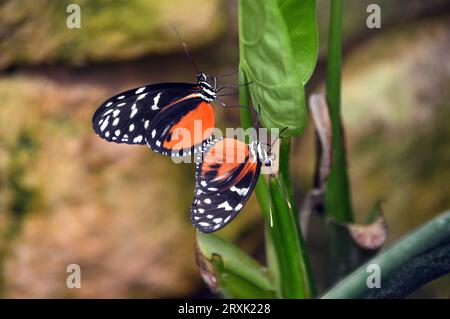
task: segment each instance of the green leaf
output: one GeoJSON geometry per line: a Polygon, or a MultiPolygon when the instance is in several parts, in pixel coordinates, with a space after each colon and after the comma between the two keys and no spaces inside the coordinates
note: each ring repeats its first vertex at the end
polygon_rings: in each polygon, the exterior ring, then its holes
{"type": "Polygon", "coordinates": [[[258,105],[260,113],[260,119],[264,127],[282,129],[288,126],[287,135],[299,135],[305,127],[307,116],[304,93],[304,85],[311,75],[317,58],[317,26],[315,16],[315,1],[309,0],[298,1],[292,0],[268,0],[264,1],[254,0],[239,0],[240,57],[240,69],[251,83],[250,88],[253,105],[258,105]]]}
{"type": "Polygon", "coordinates": [[[235,298],[275,298],[275,289],[268,275],[266,268],[231,243],[214,234],[208,234],[197,232],[197,243],[198,247],[197,260],[202,272],[202,276],[209,285],[214,284],[213,290],[216,286],[225,296],[235,298]],[[204,274],[206,270],[209,274],[204,274]]]}
{"type": "Polygon", "coordinates": [[[302,77],[302,83],[306,84],[314,71],[318,55],[318,30],[316,16],[316,0],[278,0],[278,4],[280,8],[286,24],[288,28],[289,35],[291,40],[291,44],[298,70],[302,77]]]}

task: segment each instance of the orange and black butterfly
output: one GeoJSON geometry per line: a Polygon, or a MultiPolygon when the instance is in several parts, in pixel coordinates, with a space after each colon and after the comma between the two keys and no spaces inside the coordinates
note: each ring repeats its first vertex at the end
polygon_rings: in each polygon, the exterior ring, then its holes
{"type": "Polygon", "coordinates": [[[216,231],[224,227],[236,217],[250,197],[254,189],[261,170],[262,165],[272,167],[272,160],[265,146],[256,140],[248,144],[236,139],[228,138],[218,138],[208,142],[197,159],[195,194],[191,209],[191,221],[197,229],[207,233],[216,231]]]}
{"type": "Polygon", "coordinates": [[[199,72],[197,76],[197,83],[164,83],[140,87],[120,93],[102,103],[93,116],[92,121],[94,130],[98,136],[108,141],[119,143],[134,144],[146,144],[154,151],[171,156],[182,156],[197,153],[211,136],[215,125],[213,108],[211,102],[217,99],[223,104],[217,94],[216,78],[214,85],[210,84],[207,77],[204,73],[199,72]],[[201,121],[202,134],[193,134],[195,120],[201,121]],[[184,129],[191,133],[188,139],[181,134],[174,134],[178,130],[184,129]]]}

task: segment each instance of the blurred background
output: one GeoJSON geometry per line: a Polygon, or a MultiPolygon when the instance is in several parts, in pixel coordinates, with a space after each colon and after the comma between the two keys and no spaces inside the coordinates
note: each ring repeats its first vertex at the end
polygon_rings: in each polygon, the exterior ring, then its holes
{"type": "MultiPolygon", "coordinates": [[[[238,65],[237,1],[203,0],[182,0],[90,1],[2,0],[0,4],[0,296],[12,298],[61,297],[127,298],[212,297],[200,278],[194,259],[194,230],[188,215],[194,188],[194,166],[174,165],[170,159],[142,147],[109,143],[97,137],[91,129],[91,115],[105,99],[123,90],[156,82],[195,82],[195,73],[173,31],[174,24],[188,44],[196,62],[206,74],[217,75],[237,71],[238,65]],[[66,265],[79,263],[82,273],[80,289],[67,289],[66,265]],[[81,28],[68,29],[66,8],[72,2],[81,6],[81,28]]],[[[343,111],[349,156],[349,168],[356,219],[361,221],[377,199],[382,199],[390,232],[386,245],[391,244],[409,231],[450,207],[450,3],[446,0],[416,0],[378,1],[346,0],[344,35],[343,111]],[[381,6],[382,29],[366,28],[367,6],[372,2],[381,6]]],[[[220,233],[263,261],[263,221],[256,201],[254,197],[235,221],[220,233]]],[[[314,143],[313,128],[310,121],[306,134],[295,140],[292,167],[298,204],[311,186],[314,163],[314,143]]],[[[328,1],[318,0],[320,55],[315,73],[307,88],[308,93],[324,91],[328,1]]],[[[324,289],[324,235],[313,219],[307,242],[320,292],[324,289]]],[[[446,276],[415,293],[412,297],[449,298],[450,279],[446,276]]],[[[239,112],[216,107],[218,127],[239,127],[239,112]]],[[[236,83],[237,78],[230,77],[226,83],[236,83]]],[[[237,104],[237,100],[229,99],[228,104],[237,104]]]]}

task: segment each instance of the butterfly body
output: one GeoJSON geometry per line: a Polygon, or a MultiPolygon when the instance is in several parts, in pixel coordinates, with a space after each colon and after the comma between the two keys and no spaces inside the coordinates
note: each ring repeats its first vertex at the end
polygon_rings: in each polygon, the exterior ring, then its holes
{"type": "Polygon", "coordinates": [[[102,103],[93,116],[92,120],[94,131],[102,138],[111,142],[119,143],[148,145],[154,151],[171,156],[184,156],[191,152],[195,153],[211,135],[214,127],[214,114],[211,102],[218,98],[216,88],[211,85],[203,73],[198,73],[197,78],[197,83],[163,83],[140,87],[120,93],[102,103]],[[195,120],[202,122],[201,134],[193,134],[195,120]],[[190,133],[189,139],[185,136],[174,136],[175,131],[183,131],[190,133]]]}

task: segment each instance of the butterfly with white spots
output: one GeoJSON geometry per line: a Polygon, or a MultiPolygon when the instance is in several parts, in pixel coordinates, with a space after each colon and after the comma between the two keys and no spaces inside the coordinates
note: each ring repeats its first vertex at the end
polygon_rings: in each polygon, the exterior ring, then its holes
{"type": "Polygon", "coordinates": [[[199,231],[207,233],[216,231],[226,226],[236,217],[250,197],[254,189],[260,173],[262,165],[269,167],[272,165],[272,161],[265,147],[257,141],[247,144],[236,139],[228,138],[219,138],[211,141],[206,144],[203,151],[197,158],[195,194],[191,209],[191,221],[199,231]]]}
{"type": "Polygon", "coordinates": [[[92,120],[94,130],[98,136],[110,142],[132,144],[146,144],[154,151],[171,156],[181,156],[197,152],[212,134],[214,126],[214,114],[211,102],[218,99],[216,86],[208,83],[207,78],[202,72],[197,74],[197,83],[163,83],[140,87],[120,93],[101,104],[94,114],[92,120]],[[201,121],[201,134],[193,134],[195,120],[201,121]],[[190,134],[188,138],[179,133],[183,129],[188,130],[190,134]]]}

